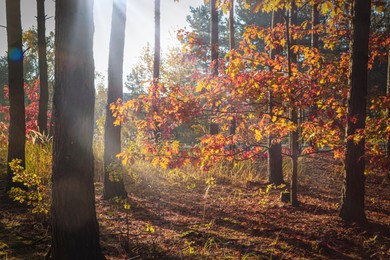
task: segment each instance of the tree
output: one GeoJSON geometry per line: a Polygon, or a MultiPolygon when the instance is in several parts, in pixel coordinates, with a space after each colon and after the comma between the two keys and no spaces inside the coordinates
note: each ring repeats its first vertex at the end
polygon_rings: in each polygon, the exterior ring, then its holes
{"type": "Polygon", "coordinates": [[[365,142],[364,136],[357,141],[353,138],[359,131],[364,130],[365,126],[367,97],[367,78],[368,56],[368,47],[370,26],[371,0],[360,0],[354,1],[352,11],[353,15],[352,26],[351,59],[350,83],[351,87],[348,99],[348,119],[346,131],[347,135],[344,174],[343,178],[342,201],[340,212],[340,216],[343,220],[355,222],[365,222],[366,218],[364,210],[365,178],[364,172],[365,170],[365,160],[364,156],[365,142]]]}
{"type": "Polygon", "coordinates": [[[319,23],[319,16],[318,3],[314,3],[312,7],[311,27],[312,31],[311,36],[311,47],[314,48],[319,48],[319,34],[315,31],[319,23]]]}
{"type": "Polygon", "coordinates": [[[94,174],[92,146],[94,119],[94,74],[93,51],[93,0],[57,0],[55,13],[56,19],[55,60],[55,78],[54,111],[55,123],[53,155],[52,198],[52,213],[51,217],[52,235],[52,259],[103,259],[101,252],[99,240],[99,229],[96,217],[95,202],[95,195],[93,181],[94,174]]]}
{"type": "MultiPolygon", "coordinates": [[[[387,80],[386,89],[386,93],[390,98],[390,48],[388,49],[387,72],[387,80]]],[[[390,158],[390,136],[388,136],[387,139],[387,157],[390,158]]],[[[390,164],[387,173],[387,180],[390,181],[390,164]]],[[[387,109],[387,114],[390,119],[390,108],[387,109]]]]}
{"type": "MultiPolygon", "coordinates": [[[[297,108],[295,104],[295,100],[293,97],[290,106],[290,120],[296,127],[295,129],[290,131],[290,146],[292,161],[292,165],[290,191],[290,202],[292,206],[298,206],[297,190],[298,176],[298,156],[299,150],[298,127],[298,115],[297,108]]],[[[291,46],[295,45],[296,41],[291,37],[290,26],[297,26],[297,6],[293,1],[290,11],[290,22],[286,25],[287,37],[287,44],[288,66],[289,82],[291,81],[292,73],[291,63],[297,63],[296,55],[292,55],[291,46]]]]}
{"type": "MultiPolygon", "coordinates": [[[[21,25],[20,0],[6,0],[6,7],[7,32],[8,42],[8,70],[10,117],[8,145],[8,156],[7,161],[8,163],[15,159],[20,159],[22,168],[25,166],[25,144],[26,140],[25,135],[25,116],[24,93],[23,70],[22,30],[21,25]]],[[[17,185],[12,182],[13,173],[8,164],[7,165],[7,177],[6,192],[17,185]]]]}
{"type": "Polygon", "coordinates": [[[38,41],[39,69],[40,89],[39,110],[38,117],[38,121],[39,131],[42,133],[47,134],[47,122],[48,100],[48,93],[49,95],[48,86],[47,64],[46,51],[45,21],[46,20],[45,9],[45,0],[37,0],[37,12],[38,34],[38,41]]]}
{"type": "MultiPolygon", "coordinates": [[[[234,12],[234,0],[231,0],[231,6],[229,12],[229,44],[230,50],[233,50],[235,47],[235,33],[234,12]]],[[[236,126],[237,124],[235,116],[233,116],[229,130],[231,135],[234,135],[236,132],[236,126]]]]}
{"type": "MultiPolygon", "coordinates": [[[[277,185],[284,183],[283,177],[282,162],[282,149],[281,142],[275,142],[274,137],[270,134],[268,138],[268,179],[269,183],[277,185]]],[[[278,11],[273,11],[272,16],[272,23],[271,27],[274,28],[278,24],[283,22],[283,15],[282,10],[276,10],[278,11]]],[[[272,90],[269,90],[268,97],[268,112],[271,118],[273,113],[274,100],[272,90]]],[[[282,55],[282,49],[279,45],[276,49],[271,49],[270,54],[272,60],[278,55],[282,55]]]]}
{"type": "MultiPolygon", "coordinates": [[[[219,51],[218,42],[218,12],[216,4],[216,0],[211,0],[210,3],[210,9],[211,13],[210,18],[210,39],[211,59],[211,63],[212,75],[215,77],[219,76],[218,75],[218,49],[219,51]]],[[[210,120],[209,133],[212,135],[218,134],[219,130],[218,128],[219,128],[217,123],[213,122],[214,110],[216,110],[215,104],[213,103],[211,110],[211,116],[210,120]]]]}
{"type": "Polygon", "coordinates": [[[6,56],[2,56],[1,58],[0,56],[0,105],[5,105],[4,86],[8,84],[8,63],[7,58],[6,56]]]}
{"type": "Polygon", "coordinates": [[[153,74],[153,80],[154,84],[158,84],[160,76],[160,58],[161,54],[160,45],[160,0],[155,0],[155,38],[154,53],[153,74]]]}
{"type": "Polygon", "coordinates": [[[123,181],[123,176],[113,171],[120,170],[121,166],[118,168],[112,167],[116,164],[120,164],[120,161],[116,159],[116,155],[121,152],[121,125],[115,126],[114,123],[115,119],[112,114],[110,109],[110,105],[119,99],[123,99],[123,59],[125,39],[126,13],[126,0],[114,0],[113,4],[110,45],[108,72],[108,83],[107,104],[105,125],[104,138],[104,199],[108,199],[119,196],[123,198],[127,196],[123,181]]]}

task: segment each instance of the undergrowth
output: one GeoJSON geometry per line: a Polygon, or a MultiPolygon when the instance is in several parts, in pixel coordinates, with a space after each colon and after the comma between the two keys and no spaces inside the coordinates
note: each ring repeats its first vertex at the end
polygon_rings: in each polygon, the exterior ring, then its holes
{"type": "Polygon", "coordinates": [[[10,198],[21,203],[32,207],[32,213],[47,217],[49,213],[51,202],[51,195],[52,151],[52,138],[35,131],[30,131],[28,140],[26,143],[25,169],[21,165],[21,160],[15,159],[10,162],[10,167],[14,174],[13,181],[16,182],[21,183],[28,189],[12,188],[9,193],[10,198]]]}

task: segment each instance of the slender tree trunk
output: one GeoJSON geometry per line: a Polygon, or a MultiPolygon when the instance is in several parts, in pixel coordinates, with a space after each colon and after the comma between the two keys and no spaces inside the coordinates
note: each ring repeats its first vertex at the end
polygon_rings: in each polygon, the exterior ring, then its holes
{"type": "Polygon", "coordinates": [[[315,3],[312,8],[312,30],[313,30],[311,34],[311,47],[313,48],[317,48],[318,50],[319,44],[319,37],[318,33],[314,32],[314,31],[317,27],[319,23],[319,16],[318,3],[315,3]]]}
{"type": "MultiPolygon", "coordinates": [[[[351,74],[350,79],[351,89],[349,94],[348,107],[347,137],[356,134],[357,131],[365,128],[367,96],[367,76],[368,54],[368,45],[370,25],[371,0],[355,0],[353,6],[352,34],[351,51],[351,74]]],[[[347,221],[358,222],[365,222],[366,218],[364,210],[365,178],[364,172],[365,170],[365,161],[364,154],[365,140],[363,139],[357,143],[353,140],[347,138],[346,147],[344,178],[342,192],[342,201],[340,213],[341,218],[347,221]]]]}
{"type": "MultiPolygon", "coordinates": [[[[229,12],[229,44],[230,50],[233,50],[235,47],[235,40],[234,35],[235,31],[234,20],[234,0],[231,0],[231,8],[229,12]]],[[[231,121],[230,130],[229,128],[230,134],[230,135],[234,135],[236,132],[236,119],[234,115],[233,118],[231,121]]]]}
{"type": "MultiPolygon", "coordinates": [[[[290,189],[290,202],[292,206],[298,206],[299,202],[298,201],[297,193],[298,187],[298,158],[299,148],[298,131],[298,118],[297,109],[295,106],[295,100],[291,100],[293,101],[291,105],[290,112],[290,119],[295,126],[296,124],[297,128],[296,130],[290,132],[290,145],[292,160],[292,167],[290,189]]],[[[291,65],[292,62],[296,63],[297,61],[296,55],[292,55],[291,50],[291,46],[295,44],[295,40],[293,40],[291,36],[290,25],[297,25],[297,6],[293,1],[292,6],[290,13],[290,23],[286,22],[287,36],[287,44],[288,66],[288,73],[290,78],[292,76],[291,65]]]]}
{"type": "Polygon", "coordinates": [[[52,196],[52,259],[103,259],[101,252],[99,240],[99,230],[95,208],[95,195],[93,181],[94,173],[92,145],[94,120],[94,72],[93,49],[93,0],[56,0],[55,76],[54,110],[55,122],[53,157],[52,196]]]}
{"type": "Polygon", "coordinates": [[[230,50],[233,50],[235,47],[235,40],[234,35],[235,37],[234,13],[234,0],[231,0],[231,7],[229,13],[229,44],[230,50]]]}
{"type": "Polygon", "coordinates": [[[160,59],[161,53],[160,55],[161,50],[160,45],[160,0],[155,0],[155,37],[154,56],[153,75],[153,79],[155,84],[159,83],[160,73],[160,59]]]}
{"type": "MultiPolygon", "coordinates": [[[[154,53],[153,74],[153,83],[155,89],[158,84],[159,84],[160,76],[160,59],[161,55],[160,38],[160,9],[161,3],[160,5],[160,0],[155,0],[155,6],[154,10],[155,14],[155,29],[154,27],[155,33],[154,44],[154,53]]],[[[154,140],[155,138],[155,143],[157,144],[159,140],[160,130],[158,124],[155,120],[155,130],[153,130],[154,140]]],[[[155,113],[159,113],[158,109],[154,104],[153,106],[153,110],[155,113]]],[[[157,97],[154,93],[154,98],[158,98],[157,97]]]]}
{"type": "MultiPolygon", "coordinates": [[[[314,31],[317,27],[319,23],[319,16],[318,3],[314,3],[313,7],[312,8],[312,18],[311,16],[312,21],[311,30],[312,28],[311,39],[311,47],[314,48],[319,49],[319,37],[318,33],[314,32],[314,31]]],[[[310,107],[309,113],[316,116],[318,112],[317,106],[315,105],[314,105],[310,107]]],[[[310,146],[314,147],[315,144],[310,140],[310,146]]]]}
{"type": "Polygon", "coordinates": [[[48,134],[47,123],[48,99],[48,81],[47,68],[46,47],[45,24],[46,17],[45,12],[45,0],[37,0],[37,12],[38,34],[38,45],[39,67],[40,89],[39,107],[38,118],[38,125],[40,133],[48,134]]]}
{"type": "MultiPolygon", "coordinates": [[[[210,22],[211,34],[210,41],[211,55],[212,71],[212,75],[215,77],[219,76],[218,75],[218,57],[219,53],[218,38],[218,11],[216,5],[217,0],[211,0],[210,3],[210,7],[211,13],[210,22]]],[[[210,122],[209,131],[211,135],[215,135],[219,133],[219,127],[217,123],[213,122],[214,110],[218,110],[217,109],[213,103],[212,108],[210,122]]]]}
{"type": "MultiPolygon", "coordinates": [[[[231,8],[229,12],[229,44],[230,50],[233,50],[235,47],[235,41],[234,34],[235,30],[234,21],[234,0],[231,0],[231,8]]],[[[231,119],[231,124],[229,129],[230,135],[234,135],[236,132],[236,119],[234,115],[232,121],[231,119]]]]}
{"type": "Polygon", "coordinates": [[[123,59],[125,39],[126,13],[126,0],[114,0],[113,3],[111,30],[110,46],[108,72],[108,85],[107,102],[105,126],[104,137],[104,190],[103,199],[110,199],[116,197],[126,197],[127,193],[125,189],[121,168],[121,161],[116,158],[116,155],[121,152],[121,126],[114,126],[115,119],[112,114],[110,108],[110,104],[115,102],[119,99],[123,99],[123,59]],[[115,164],[119,164],[119,168],[113,167],[115,164]],[[118,170],[120,172],[114,172],[118,170]]]}
{"type": "MultiPolygon", "coordinates": [[[[268,155],[268,177],[269,183],[277,185],[284,183],[283,177],[282,162],[282,148],[281,143],[275,143],[273,135],[269,135],[268,140],[268,148],[269,146],[268,155]]],[[[272,13],[272,29],[279,23],[283,23],[282,11],[281,10],[272,13]]],[[[268,112],[271,118],[273,114],[273,106],[274,100],[272,91],[270,89],[268,99],[268,112]]],[[[273,60],[277,55],[281,55],[282,51],[281,47],[274,48],[270,52],[270,56],[273,60]]]]}
{"type": "MultiPolygon", "coordinates": [[[[26,140],[25,135],[25,114],[24,93],[23,70],[22,30],[21,25],[20,0],[6,0],[6,14],[7,26],[8,48],[8,78],[9,92],[10,118],[8,142],[8,156],[7,161],[8,163],[15,159],[21,159],[21,166],[25,167],[25,144],[26,140]]],[[[7,163],[7,176],[6,193],[13,187],[21,187],[21,185],[12,182],[13,172],[7,163]]]]}
{"type": "MultiPolygon", "coordinates": [[[[390,46],[388,52],[387,76],[387,86],[386,90],[387,96],[390,96],[390,46]]],[[[389,161],[390,159],[390,136],[388,136],[387,143],[387,155],[389,161]]],[[[387,181],[389,181],[390,183],[390,164],[387,173],[387,181]]],[[[387,111],[388,118],[390,118],[390,108],[388,108],[387,111]]]]}

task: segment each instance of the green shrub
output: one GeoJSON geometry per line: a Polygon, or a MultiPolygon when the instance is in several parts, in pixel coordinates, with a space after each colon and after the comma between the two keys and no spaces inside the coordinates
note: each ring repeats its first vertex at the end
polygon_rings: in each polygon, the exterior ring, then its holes
{"type": "Polygon", "coordinates": [[[52,161],[52,139],[37,132],[31,131],[27,142],[26,143],[26,170],[21,165],[21,160],[17,159],[12,160],[9,165],[14,173],[13,182],[21,183],[28,188],[24,190],[20,188],[12,188],[9,194],[11,199],[30,206],[32,207],[32,212],[41,215],[48,215],[51,203],[51,183],[52,161]]]}

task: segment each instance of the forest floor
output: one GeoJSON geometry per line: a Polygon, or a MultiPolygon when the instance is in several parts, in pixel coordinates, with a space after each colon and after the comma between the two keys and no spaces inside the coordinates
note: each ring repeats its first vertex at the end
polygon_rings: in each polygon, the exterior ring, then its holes
{"type": "MultiPolygon", "coordinates": [[[[265,176],[260,175],[255,178],[215,175],[210,179],[210,174],[185,174],[180,171],[172,171],[168,174],[146,169],[141,164],[134,168],[131,177],[126,179],[130,209],[124,207],[123,202],[102,200],[102,183],[96,182],[97,215],[100,226],[102,250],[107,259],[390,259],[390,184],[382,184],[383,176],[371,174],[366,177],[366,212],[369,222],[366,226],[344,223],[338,216],[338,210],[340,205],[341,179],[338,166],[333,162],[316,159],[305,159],[299,178],[299,194],[300,206],[295,208],[280,201],[280,192],[286,188],[267,188],[265,176]]],[[[42,259],[49,249],[50,235],[48,227],[40,220],[31,216],[27,208],[1,201],[0,206],[0,259],[42,259]]]]}

